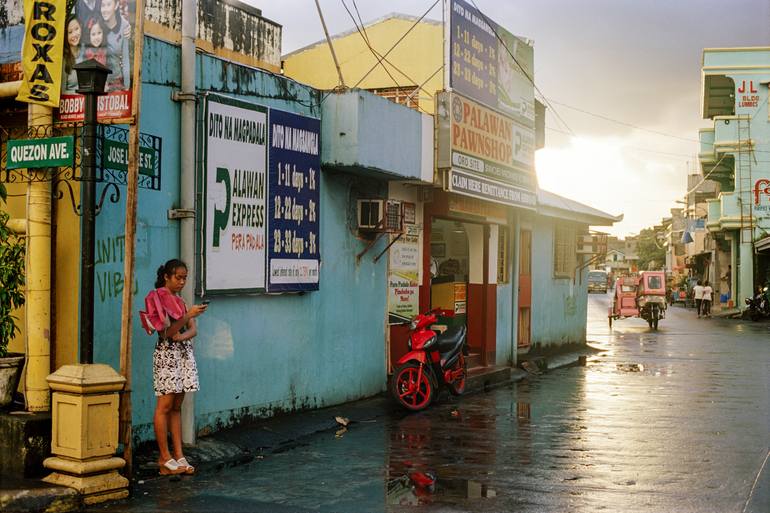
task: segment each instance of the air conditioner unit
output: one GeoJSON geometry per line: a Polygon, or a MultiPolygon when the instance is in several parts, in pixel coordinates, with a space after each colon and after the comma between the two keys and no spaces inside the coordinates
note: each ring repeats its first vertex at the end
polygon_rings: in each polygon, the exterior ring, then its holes
{"type": "Polygon", "coordinates": [[[373,230],[377,229],[383,216],[383,213],[385,200],[379,199],[365,199],[357,201],[357,209],[358,229],[373,230]]]}
{"type": "Polygon", "coordinates": [[[362,230],[368,230],[380,232],[399,232],[403,231],[403,217],[402,202],[395,200],[371,199],[366,199],[357,201],[357,212],[358,228],[362,230]]]}

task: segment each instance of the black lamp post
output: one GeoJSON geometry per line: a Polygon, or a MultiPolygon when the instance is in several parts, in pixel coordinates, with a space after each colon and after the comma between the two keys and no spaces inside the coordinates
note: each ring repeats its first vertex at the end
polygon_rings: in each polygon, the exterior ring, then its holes
{"type": "Polygon", "coordinates": [[[74,66],[77,75],[78,85],[77,93],[85,95],[84,124],[81,166],[82,193],[81,200],[82,215],[80,321],[80,364],[93,364],[94,263],[95,251],[96,185],[97,117],[97,100],[100,95],[104,95],[107,77],[112,70],[92,58],[74,66]]]}

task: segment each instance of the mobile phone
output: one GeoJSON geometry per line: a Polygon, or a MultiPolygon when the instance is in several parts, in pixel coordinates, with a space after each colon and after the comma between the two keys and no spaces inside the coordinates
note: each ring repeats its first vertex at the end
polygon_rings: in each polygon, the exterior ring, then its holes
{"type": "Polygon", "coordinates": [[[203,305],[208,305],[210,302],[210,300],[206,299],[204,300],[202,300],[201,303],[203,305]]]}

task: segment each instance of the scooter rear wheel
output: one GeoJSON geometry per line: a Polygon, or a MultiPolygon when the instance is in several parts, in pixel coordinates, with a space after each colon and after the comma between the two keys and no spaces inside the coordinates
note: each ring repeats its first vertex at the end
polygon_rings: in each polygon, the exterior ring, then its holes
{"type": "Polygon", "coordinates": [[[391,393],[395,400],[403,407],[412,411],[418,411],[427,408],[433,399],[435,390],[427,368],[423,367],[421,373],[420,364],[413,362],[407,362],[395,369],[391,382],[391,393]]]}
{"type": "Polygon", "coordinates": [[[461,395],[465,392],[467,377],[467,363],[464,357],[461,353],[457,364],[462,370],[462,376],[451,383],[449,383],[448,389],[451,394],[457,396],[461,395]]]}

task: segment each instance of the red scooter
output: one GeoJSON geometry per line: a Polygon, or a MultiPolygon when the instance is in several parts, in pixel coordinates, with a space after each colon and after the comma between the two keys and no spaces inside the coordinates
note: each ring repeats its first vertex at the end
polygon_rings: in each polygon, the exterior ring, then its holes
{"type": "Polygon", "coordinates": [[[467,331],[464,325],[452,328],[439,335],[429,328],[437,322],[438,315],[452,317],[454,312],[436,309],[424,314],[417,315],[411,322],[410,327],[413,332],[409,335],[408,344],[409,352],[400,359],[392,376],[389,388],[394,398],[400,405],[409,410],[418,411],[427,408],[438,393],[439,385],[446,386],[452,395],[461,395],[465,390],[467,374],[467,364],[465,358],[468,353],[466,339],[467,331]]]}

